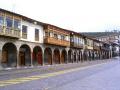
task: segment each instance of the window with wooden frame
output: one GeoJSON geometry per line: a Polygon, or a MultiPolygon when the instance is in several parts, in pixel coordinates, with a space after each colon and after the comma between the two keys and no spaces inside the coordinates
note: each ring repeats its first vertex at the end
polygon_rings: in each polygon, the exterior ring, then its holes
{"type": "Polygon", "coordinates": [[[6,26],[8,27],[12,27],[13,25],[13,19],[10,17],[6,17],[6,26]]]}
{"type": "Polygon", "coordinates": [[[22,38],[27,39],[27,26],[23,25],[22,26],[22,38]]]}
{"type": "Polygon", "coordinates": [[[35,41],[39,41],[39,29],[35,29],[35,41]]]}
{"type": "Polygon", "coordinates": [[[3,26],[4,24],[4,17],[2,16],[0,16],[0,26],[3,26]]]}
{"type": "Polygon", "coordinates": [[[65,40],[65,36],[63,35],[61,35],[61,40],[65,40]]]}
{"type": "Polygon", "coordinates": [[[14,19],[14,28],[16,29],[20,29],[21,25],[20,20],[16,19],[14,19]]]}
{"type": "Polygon", "coordinates": [[[58,39],[58,36],[55,32],[54,34],[54,38],[58,39]]]}

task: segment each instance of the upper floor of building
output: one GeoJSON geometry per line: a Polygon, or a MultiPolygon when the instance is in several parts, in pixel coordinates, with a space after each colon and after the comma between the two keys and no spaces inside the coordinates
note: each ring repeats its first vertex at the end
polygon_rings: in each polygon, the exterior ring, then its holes
{"type": "Polygon", "coordinates": [[[44,24],[44,43],[47,44],[51,44],[63,46],[69,47],[70,45],[70,31],[63,29],[53,25],[48,24],[44,24]]]}
{"type": "Polygon", "coordinates": [[[43,43],[43,23],[37,21],[21,15],[19,14],[18,14],[8,11],[1,9],[0,10],[0,35],[3,36],[11,38],[13,38],[26,41],[34,42],[43,43]]]}
{"type": "MultiPolygon", "coordinates": [[[[49,44],[53,45],[57,45],[67,47],[79,48],[92,49],[90,50],[94,49],[99,50],[101,46],[102,47],[106,45],[105,44],[100,42],[106,42],[111,40],[113,42],[112,40],[118,40],[120,39],[120,35],[106,37],[94,38],[94,39],[90,37],[73,31],[61,28],[53,25],[40,22],[30,18],[26,17],[22,15],[11,12],[6,10],[0,9],[0,35],[6,37],[13,38],[17,40],[19,39],[20,40],[32,42],[41,43],[49,44]]],[[[109,43],[108,44],[109,46],[109,43]]]]}

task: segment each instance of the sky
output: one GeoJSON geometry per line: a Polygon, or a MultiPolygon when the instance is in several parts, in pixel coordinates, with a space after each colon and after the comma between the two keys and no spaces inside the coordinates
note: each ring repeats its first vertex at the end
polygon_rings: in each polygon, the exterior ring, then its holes
{"type": "Polygon", "coordinates": [[[120,0],[0,0],[0,8],[6,9],[7,10],[12,11],[16,13],[21,14],[30,18],[37,20],[41,22],[49,23],[65,29],[72,30],[78,32],[99,32],[108,31],[116,29],[119,29],[120,31],[120,0]]]}

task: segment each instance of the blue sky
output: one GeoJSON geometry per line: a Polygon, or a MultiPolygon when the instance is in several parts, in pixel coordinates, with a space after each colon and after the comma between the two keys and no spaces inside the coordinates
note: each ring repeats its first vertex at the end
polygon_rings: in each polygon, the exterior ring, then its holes
{"type": "Polygon", "coordinates": [[[64,28],[75,31],[80,32],[100,32],[107,30],[120,29],[120,4],[119,6],[120,2],[119,0],[0,0],[0,8],[6,9],[26,16],[37,20],[39,21],[48,23],[59,26],[59,27],[64,28]]]}

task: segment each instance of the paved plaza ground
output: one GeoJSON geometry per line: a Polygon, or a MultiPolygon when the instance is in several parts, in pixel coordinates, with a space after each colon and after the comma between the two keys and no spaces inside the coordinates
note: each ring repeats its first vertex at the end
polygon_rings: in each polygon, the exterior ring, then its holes
{"type": "Polygon", "coordinates": [[[115,58],[103,60],[87,61],[88,62],[69,64],[65,64],[49,66],[43,66],[27,68],[14,69],[8,70],[7,69],[5,70],[0,71],[0,90],[120,90],[120,81],[119,83],[120,77],[120,64],[119,57],[117,57],[115,58]]]}

